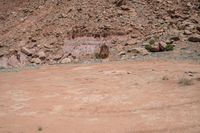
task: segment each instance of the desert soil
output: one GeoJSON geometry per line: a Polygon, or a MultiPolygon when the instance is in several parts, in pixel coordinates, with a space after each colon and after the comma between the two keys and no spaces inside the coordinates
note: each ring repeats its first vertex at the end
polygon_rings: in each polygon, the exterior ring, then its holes
{"type": "Polygon", "coordinates": [[[0,72],[0,133],[35,133],[39,132],[48,133],[126,133],[153,133],[157,132],[161,133],[165,132],[170,133],[200,133],[200,67],[199,63],[178,61],[148,60],[150,61],[123,61],[98,64],[74,64],[50,66],[43,66],[38,68],[18,71],[14,72],[0,72]]]}

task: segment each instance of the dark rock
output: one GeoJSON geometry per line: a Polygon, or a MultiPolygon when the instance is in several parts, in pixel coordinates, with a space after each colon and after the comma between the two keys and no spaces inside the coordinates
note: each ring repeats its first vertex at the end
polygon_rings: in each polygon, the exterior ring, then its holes
{"type": "Polygon", "coordinates": [[[180,37],[178,36],[173,36],[169,39],[175,41],[179,41],[180,39],[180,37]]]}
{"type": "Polygon", "coordinates": [[[200,42],[200,35],[195,34],[195,35],[189,37],[188,40],[188,41],[193,42],[200,42]]]}
{"type": "Polygon", "coordinates": [[[99,58],[100,57],[102,59],[104,59],[108,57],[110,53],[109,48],[107,45],[104,44],[100,46],[99,58]]]}

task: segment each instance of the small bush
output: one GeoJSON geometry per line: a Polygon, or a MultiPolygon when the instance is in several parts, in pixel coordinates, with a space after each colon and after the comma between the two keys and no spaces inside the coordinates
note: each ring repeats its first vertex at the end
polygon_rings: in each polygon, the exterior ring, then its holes
{"type": "Polygon", "coordinates": [[[167,44],[166,48],[165,46],[165,51],[173,51],[174,49],[174,45],[170,44],[167,44]]]}
{"type": "Polygon", "coordinates": [[[153,48],[152,47],[151,45],[145,45],[145,49],[149,51],[153,48]]]}
{"type": "Polygon", "coordinates": [[[99,53],[95,53],[95,57],[96,59],[100,59],[100,57],[99,53]]]}
{"type": "Polygon", "coordinates": [[[154,45],[155,44],[155,40],[153,39],[152,38],[149,42],[150,45],[154,45]]]}

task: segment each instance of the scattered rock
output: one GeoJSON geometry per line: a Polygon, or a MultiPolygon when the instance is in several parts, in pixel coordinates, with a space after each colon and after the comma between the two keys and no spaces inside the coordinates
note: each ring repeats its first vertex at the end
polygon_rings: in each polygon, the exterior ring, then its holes
{"type": "Polygon", "coordinates": [[[180,37],[178,36],[172,36],[170,39],[170,40],[175,41],[179,41],[180,39],[180,37]]]}
{"type": "Polygon", "coordinates": [[[27,58],[28,57],[24,54],[20,52],[18,55],[19,55],[19,59],[21,66],[26,66],[28,61],[27,58]]]}
{"type": "Polygon", "coordinates": [[[68,58],[64,58],[61,62],[63,64],[71,63],[73,61],[71,59],[67,57],[68,58]]]}
{"type": "Polygon", "coordinates": [[[46,57],[46,55],[44,51],[41,51],[37,53],[37,57],[39,57],[41,59],[45,59],[46,57]]]}
{"type": "Polygon", "coordinates": [[[125,0],[115,0],[114,4],[117,6],[121,6],[125,4],[126,4],[125,0]]]}
{"type": "Polygon", "coordinates": [[[118,54],[121,56],[126,55],[126,52],[124,51],[122,51],[118,54]]]}
{"type": "Polygon", "coordinates": [[[37,64],[41,64],[42,63],[41,59],[37,58],[32,58],[30,62],[33,63],[37,64]]]}
{"type": "Polygon", "coordinates": [[[123,5],[122,4],[121,9],[127,11],[131,9],[127,6],[127,5],[123,5]]]}
{"type": "Polygon", "coordinates": [[[22,47],[21,50],[21,52],[27,55],[27,56],[31,56],[33,53],[33,51],[25,47],[22,47]]]}
{"type": "Polygon", "coordinates": [[[12,55],[8,60],[8,65],[12,67],[20,67],[21,66],[19,61],[15,55],[12,55]]]}
{"type": "Polygon", "coordinates": [[[149,54],[149,52],[144,48],[133,48],[127,51],[130,53],[131,52],[132,53],[139,54],[144,56],[149,54]]]}
{"type": "Polygon", "coordinates": [[[188,41],[193,42],[200,42],[200,35],[195,34],[195,35],[190,36],[188,39],[188,41]]]}
{"type": "Polygon", "coordinates": [[[193,33],[191,31],[187,30],[185,30],[184,33],[186,35],[191,35],[193,33]]]}
{"type": "Polygon", "coordinates": [[[130,39],[132,40],[128,40],[125,44],[125,46],[132,45],[133,45],[137,44],[137,40],[135,39],[130,39]]]}

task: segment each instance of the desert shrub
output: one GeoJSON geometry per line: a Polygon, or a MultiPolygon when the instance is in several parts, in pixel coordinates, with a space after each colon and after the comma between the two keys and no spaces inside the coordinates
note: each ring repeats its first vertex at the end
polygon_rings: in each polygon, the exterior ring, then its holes
{"type": "Polygon", "coordinates": [[[170,44],[167,44],[165,48],[165,51],[173,51],[174,49],[174,45],[170,44]]]}

